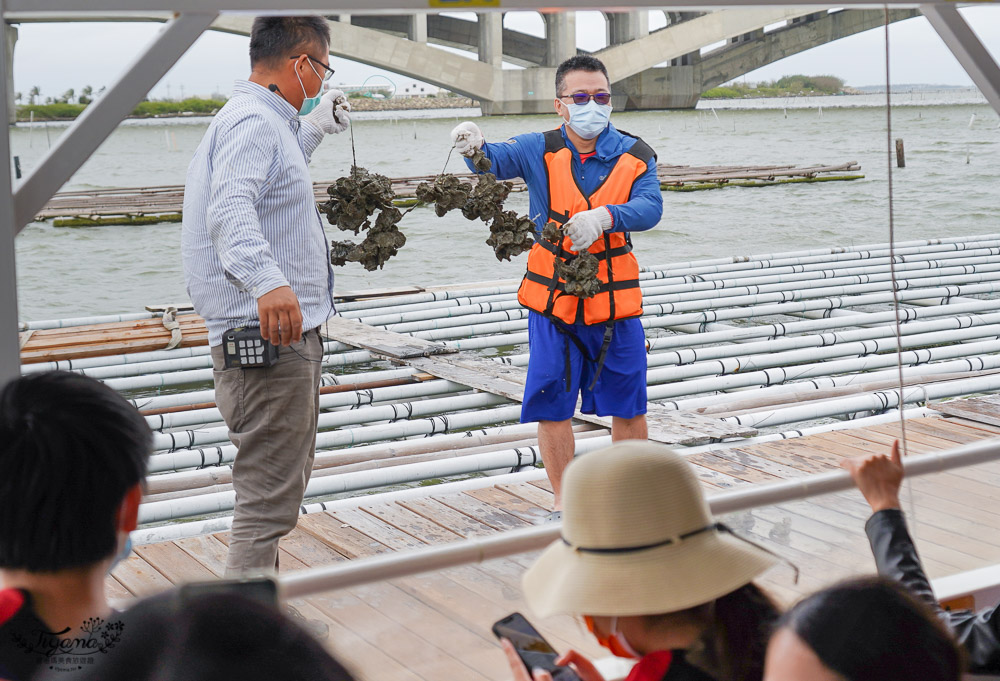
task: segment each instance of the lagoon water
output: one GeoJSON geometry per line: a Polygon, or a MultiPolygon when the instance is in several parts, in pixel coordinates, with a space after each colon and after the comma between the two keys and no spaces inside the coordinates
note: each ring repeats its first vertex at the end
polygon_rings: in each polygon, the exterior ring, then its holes
{"type": "MultiPolygon", "coordinates": [[[[658,152],[661,163],[684,165],[861,164],[865,180],[689,192],[664,192],[664,217],[654,230],[633,235],[640,264],[655,265],[705,258],[888,241],[888,178],[889,145],[883,94],[863,96],[703,102],[697,111],[614,113],[614,125],[644,138],[658,152]]],[[[977,92],[894,94],[891,136],[905,141],[907,168],[893,170],[896,239],[903,240],[1000,232],[1000,119],[977,92]]],[[[17,238],[19,317],[28,320],[140,311],[145,304],[186,301],[179,251],[180,224],[63,228],[34,222],[17,238]]],[[[488,228],[454,213],[438,219],[430,208],[417,208],[401,223],[408,245],[380,271],[369,273],[355,263],[336,270],[338,290],[441,284],[520,277],[525,257],[499,264],[487,244],[488,228]]],[[[210,120],[202,118],[127,121],[106,141],[64,189],[183,184],[186,167],[210,120]]],[[[450,146],[449,130],[459,121],[479,115],[477,110],[356,113],[354,128],[358,164],[393,177],[440,173],[450,146]]],[[[29,172],[67,126],[35,124],[11,130],[12,149],[29,172]]],[[[311,167],[314,180],[332,180],[347,173],[352,162],[349,134],[327,139],[314,155],[311,167]]],[[[559,122],[554,115],[479,119],[488,141],[553,127],[559,122]]],[[[527,194],[512,194],[507,207],[527,212],[527,194]]],[[[453,155],[447,169],[462,172],[463,162],[453,155]]],[[[328,239],[345,238],[334,227],[327,226],[328,239]]]]}

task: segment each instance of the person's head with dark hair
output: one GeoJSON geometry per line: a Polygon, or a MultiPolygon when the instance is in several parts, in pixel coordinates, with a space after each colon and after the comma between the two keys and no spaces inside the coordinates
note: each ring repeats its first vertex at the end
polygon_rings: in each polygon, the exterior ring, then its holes
{"type": "Polygon", "coordinates": [[[80,627],[86,619],[111,613],[104,594],[104,577],[116,558],[127,550],[129,533],[136,527],[148,457],[152,447],[152,434],[143,417],[116,392],[95,380],[78,374],[58,371],[28,375],[12,381],[0,389],[0,586],[0,599],[6,602],[0,628],[18,626],[27,631],[44,625],[53,632],[80,627]]]}
{"type": "Polygon", "coordinates": [[[845,581],[806,597],[780,619],[768,647],[764,681],[925,681],[959,681],[963,666],[962,654],[951,634],[926,605],[916,599],[899,583],[885,578],[870,577],[845,581]]]}
{"type": "MultiPolygon", "coordinates": [[[[186,598],[182,588],[144,600],[129,608],[122,616],[118,642],[105,655],[97,656],[96,662],[74,678],[107,681],[268,681],[293,678],[297,681],[351,681],[352,677],[315,639],[275,608],[236,594],[222,593],[186,598]]],[[[63,677],[57,673],[42,679],[55,681],[63,677]]]]}
{"type": "Polygon", "coordinates": [[[0,392],[0,506],[0,569],[50,573],[72,568],[86,567],[112,559],[122,545],[122,534],[133,529],[148,457],[152,447],[151,430],[137,410],[114,391],[95,380],[78,374],[59,371],[24,376],[9,383],[0,392]]]}
{"type": "Polygon", "coordinates": [[[301,108],[304,101],[318,96],[322,91],[322,86],[334,72],[329,65],[330,30],[326,20],[318,16],[264,16],[255,19],[251,27],[249,52],[252,72],[250,80],[270,89],[282,97],[297,110],[301,108]]]}
{"type": "Polygon", "coordinates": [[[556,70],[554,107],[556,112],[564,121],[567,134],[578,150],[589,151],[595,140],[607,127],[612,108],[609,76],[604,64],[596,58],[589,55],[577,55],[562,62],[556,70]]]}
{"type": "Polygon", "coordinates": [[[557,68],[555,78],[555,90],[557,98],[568,94],[566,80],[568,74],[576,71],[580,71],[593,74],[597,73],[603,75],[607,89],[610,85],[608,73],[604,64],[598,58],[588,55],[577,55],[564,60],[557,68]]]}

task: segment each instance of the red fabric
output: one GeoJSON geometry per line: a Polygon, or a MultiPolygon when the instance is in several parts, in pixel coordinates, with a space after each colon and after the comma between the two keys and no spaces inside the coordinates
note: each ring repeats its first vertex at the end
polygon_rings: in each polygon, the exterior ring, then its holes
{"type": "Polygon", "coordinates": [[[625,681],[661,681],[669,669],[671,665],[673,655],[671,650],[653,652],[643,656],[633,667],[625,681]]]}
{"type": "Polygon", "coordinates": [[[25,600],[24,594],[19,589],[5,589],[0,592],[0,625],[4,624],[9,620],[14,617],[24,604],[25,600]]]}
{"type": "Polygon", "coordinates": [[[585,163],[588,159],[596,155],[596,149],[595,151],[580,154],[581,163],[585,163]]]}

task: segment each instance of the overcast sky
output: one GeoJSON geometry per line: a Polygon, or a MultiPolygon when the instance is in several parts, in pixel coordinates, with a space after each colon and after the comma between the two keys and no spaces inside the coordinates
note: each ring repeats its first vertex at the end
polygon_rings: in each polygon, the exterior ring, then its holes
{"type": "MultiPolygon", "coordinates": [[[[60,95],[68,89],[90,85],[96,90],[111,83],[130,58],[152,39],[160,24],[140,23],[21,24],[14,60],[15,90],[26,94],[31,87],[39,86],[43,97],[60,95]]],[[[151,92],[150,98],[159,98],[230,93],[233,81],[249,75],[248,38],[208,31],[151,92]]],[[[788,58],[746,75],[747,81],[768,80],[791,74],[836,75],[853,87],[884,83],[884,30],[876,29],[831,43],[788,58]]],[[[891,29],[893,83],[930,84],[971,85],[970,79],[923,17],[894,24],[891,29]]],[[[972,7],[961,11],[995,58],[1000,58],[1000,7],[972,7]]],[[[333,58],[334,82],[355,85],[376,74],[385,74],[401,89],[414,80],[338,58],[333,58]]],[[[598,12],[579,12],[577,21],[578,47],[595,51],[606,45],[604,19],[598,12]]],[[[505,18],[505,26],[542,36],[542,17],[533,12],[509,12],[505,18]]],[[[651,12],[651,27],[663,26],[662,12],[651,12]]]]}

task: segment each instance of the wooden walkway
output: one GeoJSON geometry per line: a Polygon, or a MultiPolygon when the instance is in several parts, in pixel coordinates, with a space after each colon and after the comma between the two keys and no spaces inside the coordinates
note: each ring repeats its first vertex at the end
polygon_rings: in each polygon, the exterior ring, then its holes
{"type": "MultiPolygon", "coordinates": [[[[152,216],[170,216],[174,218],[181,214],[183,205],[183,185],[85,190],[58,192],[35,217],[37,221],[54,219],[92,220],[96,224],[127,224],[130,220],[152,216]]],[[[810,182],[832,180],[852,180],[864,177],[855,173],[861,168],[855,161],[836,165],[792,166],[706,166],[702,167],[662,165],[658,166],[658,174],[663,190],[687,190],[729,186],[759,186],[785,182],[810,182]]],[[[392,178],[393,191],[404,205],[411,205],[415,200],[416,187],[422,182],[433,181],[435,176],[392,178]]],[[[313,183],[316,202],[323,202],[329,199],[327,189],[331,181],[313,183]]],[[[526,187],[521,179],[512,180],[515,191],[523,191],[526,187]]],[[[476,176],[469,174],[459,174],[460,179],[471,180],[476,176]]]]}
{"type": "MultiPolygon", "coordinates": [[[[293,603],[307,617],[329,624],[328,648],[355,671],[359,679],[414,681],[509,679],[505,661],[490,632],[491,622],[513,611],[526,609],[520,593],[520,577],[534,556],[519,556],[314,596],[293,603]]],[[[406,550],[529,526],[551,508],[552,494],[545,479],[494,485],[486,478],[481,488],[442,495],[427,487],[428,496],[385,503],[374,497],[357,498],[358,507],[302,516],[295,530],[280,543],[281,570],[292,571],[393,551],[406,550]]],[[[850,492],[734,514],[723,518],[737,533],[762,544],[796,564],[802,572],[798,584],[793,584],[791,568],[775,567],[761,582],[785,603],[835,580],[874,569],[863,527],[870,511],[858,493],[850,492]]],[[[939,577],[1000,562],[1000,462],[912,480],[904,487],[904,504],[909,514],[911,497],[917,518],[910,524],[929,575],[939,577]]],[[[771,482],[836,469],[844,459],[870,452],[887,452],[899,429],[896,423],[690,455],[689,459],[710,496],[730,487],[771,482]]],[[[108,580],[109,596],[121,599],[152,594],[184,581],[214,579],[223,573],[228,533],[139,546],[108,580]]],[[[1000,435],[1000,427],[963,418],[936,415],[908,420],[907,433],[911,457],[1000,435]]],[[[581,625],[566,616],[537,621],[537,625],[560,651],[572,645],[590,655],[603,656],[581,625]]]]}

